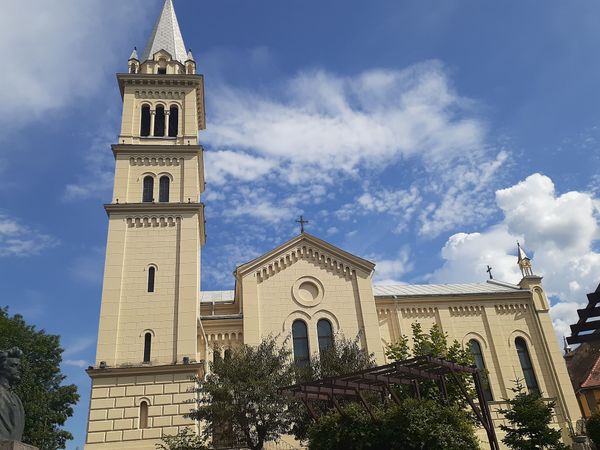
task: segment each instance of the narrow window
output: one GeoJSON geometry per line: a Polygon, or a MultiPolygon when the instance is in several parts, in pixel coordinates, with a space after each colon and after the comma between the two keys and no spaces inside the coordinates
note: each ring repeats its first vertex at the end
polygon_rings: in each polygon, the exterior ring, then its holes
{"type": "Polygon", "coordinates": [[[159,74],[163,75],[167,73],[167,71],[166,67],[159,67],[158,70],[158,74],[159,74]]]}
{"type": "Polygon", "coordinates": [[[154,132],[154,136],[161,137],[165,135],[165,109],[161,104],[156,107],[155,115],[154,132]]]}
{"type": "Polygon", "coordinates": [[[306,367],[309,363],[309,354],[308,335],[306,323],[301,320],[297,320],[293,322],[292,329],[293,340],[294,360],[295,364],[299,367],[306,367]]]}
{"type": "Polygon", "coordinates": [[[178,133],[178,107],[176,106],[171,106],[170,108],[169,121],[169,125],[168,136],[171,137],[177,137],[178,133]]]}
{"type": "Polygon", "coordinates": [[[322,352],[330,346],[332,345],[333,341],[333,333],[332,326],[329,320],[325,319],[320,319],[317,324],[318,341],[319,345],[319,351],[322,352]]]}
{"type": "Polygon", "coordinates": [[[159,202],[169,202],[169,196],[170,180],[168,176],[162,176],[159,181],[159,202]]]}
{"type": "Polygon", "coordinates": [[[139,428],[142,429],[148,428],[148,404],[145,400],[140,403],[140,413],[139,424],[139,428]]]}
{"type": "Polygon", "coordinates": [[[480,374],[484,396],[487,401],[492,401],[493,399],[491,388],[485,365],[485,363],[480,343],[477,340],[473,339],[469,341],[469,346],[474,358],[476,366],[480,373],[480,374]]]}
{"type": "Polygon", "coordinates": [[[148,275],[147,292],[154,292],[155,288],[155,274],[156,270],[155,267],[149,267],[148,270],[148,275]]]}
{"type": "Polygon", "coordinates": [[[141,115],[141,125],[140,134],[142,137],[146,137],[150,135],[150,127],[151,119],[150,106],[148,105],[144,105],[142,106],[141,115]]]}
{"type": "Polygon", "coordinates": [[[519,337],[515,339],[515,344],[520,363],[523,373],[525,381],[527,387],[530,392],[535,392],[539,393],[539,388],[526,342],[523,338],[519,337]]]}
{"type": "Polygon", "coordinates": [[[151,354],[151,347],[152,337],[151,333],[146,333],[144,339],[144,353],[143,358],[144,356],[143,362],[150,362],[151,354]]]}
{"type": "Polygon", "coordinates": [[[143,202],[153,202],[154,198],[153,199],[154,179],[152,176],[146,176],[143,180],[143,202]]]}

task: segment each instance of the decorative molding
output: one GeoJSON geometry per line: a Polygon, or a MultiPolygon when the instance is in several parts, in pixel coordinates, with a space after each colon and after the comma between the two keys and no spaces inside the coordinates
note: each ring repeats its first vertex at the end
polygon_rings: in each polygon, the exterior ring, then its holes
{"type": "Polygon", "coordinates": [[[93,368],[88,368],[86,371],[91,378],[110,377],[133,375],[154,375],[166,373],[201,373],[205,367],[203,362],[198,363],[182,364],[174,364],[155,366],[142,365],[138,366],[122,367],[113,367],[109,366],[105,369],[93,368]]]}
{"type": "Polygon", "coordinates": [[[164,155],[138,155],[130,157],[130,164],[133,166],[178,166],[184,162],[184,158],[164,155]]]}
{"type": "Polygon", "coordinates": [[[498,314],[510,314],[519,312],[523,312],[529,310],[529,306],[523,303],[521,304],[498,304],[494,305],[495,309],[498,314]]]}
{"type": "Polygon", "coordinates": [[[129,228],[168,227],[172,227],[180,223],[182,217],[176,216],[138,216],[134,217],[130,217],[126,218],[127,224],[129,228]]]}
{"type": "Polygon", "coordinates": [[[411,308],[401,308],[399,309],[403,317],[410,318],[428,318],[435,317],[438,310],[438,307],[413,307],[411,308]]]}
{"type": "Polygon", "coordinates": [[[302,259],[316,264],[320,267],[331,271],[347,279],[351,278],[355,271],[354,267],[337,257],[305,241],[303,241],[297,246],[290,249],[285,253],[267,261],[255,271],[258,282],[261,282],[278,273],[298,261],[302,259]]]}
{"type": "Polygon", "coordinates": [[[136,90],[135,95],[136,99],[154,99],[163,100],[172,99],[179,100],[184,99],[186,94],[184,91],[164,90],[136,90]]]}
{"type": "Polygon", "coordinates": [[[449,308],[449,312],[451,316],[468,316],[481,315],[483,311],[483,307],[478,305],[462,305],[458,306],[453,306],[449,308]]]}

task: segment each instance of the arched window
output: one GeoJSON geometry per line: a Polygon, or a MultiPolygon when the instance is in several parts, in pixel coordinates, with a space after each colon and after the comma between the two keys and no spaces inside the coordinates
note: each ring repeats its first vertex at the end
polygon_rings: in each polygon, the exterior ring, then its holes
{"type": "Polygon", "coordinates": [[[485,363],[480,343],[474,339],[469,340],[469,346],[474,358],[476,366],[480,373],[481,380],[483,385],[482,387],[485,398],[488,401],[492,401],[493,399],[491,388],[485,365],[485,363]]]}
{"type": "Polygon", "coordinates": [[[146,137],[150,135],[151,114],[149,105],[143,105],[141,111],[141,123],[140,134],[142,137],[146,137]]]}
{"type": "Polygon", "coordinates": [[[145,202],[153,202],[154,198],[153,199],[154,179],[152,176],[149,175],[143,178],[143,197],[142,201],[145,202]]]}
{"type": "Polygon", "coordinates": [[[169,121],[169,125],[168,136],[171,137],[177,137],[178,133],[178,111],[179,111],[177,106],[171,106],[170,108],[169,121]]]}
{"type": "Polygon", "coordinates": [[[151,356],[151,349],[152,337],[151,333],[147,332],[144,337],[144,347],[143,362],[150,362],[151,356]]]}
{"type": "Polygon", "coordinates": [[[520,364],[522,369],[525,381],[527,387],[530,392],[539,392],[539,387],[534,371],[527,345],[524,339],[520,337],[515,339],[515,345],[519,359],[520,364]]]}
{"type": "Polygon", "coordinates": [[[148,275],[147,292],[154,292],[155,288],[155,274],[156,270],[155,267],[149,267],[148,270],[148,275]]]}
{"type": "Polygon", "coordinates": [[[293,322],[292,328],[294,359],[295,364],[299,367],[306,367],[309,363],[309,354],[308,335],[307,326],[305,322],[301,320],[297,320],[293,322]]]}
{"type": "Polygon", "coordinates": [[[165,136],[165,109],[161,104],[156,107],[155,113],[154,132],[154,136],[160,137],[165,136]]]}
{"type": "Polygon", "coordinates": [[[140,404],[139,428],[142,429],[148,428],[148,404],[146,401],[142,401],[140,404]]]}
{"type": "Polygon", "coordinates": [[[317,330],[319,347],[319,351],[322,352],[327,348],[333,343],[333,333],[332,326],[330,321],[326,319],[320,319],[317,324],[317,330]]]}
{"type": "Polygon", "coordinates": [[[169,196],[170,180],[168,176],[162,176],[159,181],[159,202],[169,202],[169,196]]]}

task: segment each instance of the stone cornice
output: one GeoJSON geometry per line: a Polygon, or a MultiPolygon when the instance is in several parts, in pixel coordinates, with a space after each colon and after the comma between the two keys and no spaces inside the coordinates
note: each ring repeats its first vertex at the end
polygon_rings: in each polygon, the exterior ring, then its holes
{"type": "Polygon", "coordinates": [[[492,300],[497,301],[505,299],[514,301],[515,297],[519,297],[524,300],[532,299],[530,290],[516,290],[513,292],[500,292],[478,293],[442,294],[416,295],[395,295],[375,296],[375,302],[392,302],[397,301],[400,305],[402,302],[423,301],[433,302],[460,301],[470,301],[474,302],[483,301],[488,301],[492,300]]]}
{"type": "Polygon", "coordinates": [[[150,216],[160,214],[172,214],[195,212],[203,213],[204,209],[204,203],[122,203],[120,204],[112,203],[103,205],[107,213],[108,214],[115,213],[132,214],[150,216]]]}
{"type": "Polygon", "coordinates": [[[156,374],[173,373],[180,373],[193,372],[198,373],[204,369],[204,365],[203,361],[198,363],[182,364],[156,365],[149,365],[125,367],[108,367],[104,369],[90,367],[86,371],[90,378],[111,377],[119,376],[156,374]]]}
{"type": "Polygon", "coordinates": [[[142,154],[173,154],[171,153],[196,155],[205,151],[201,145],[168,145],[146,144],[114,144],[111,146],[114,156],[119,155],[136,156],[142,154]]]}

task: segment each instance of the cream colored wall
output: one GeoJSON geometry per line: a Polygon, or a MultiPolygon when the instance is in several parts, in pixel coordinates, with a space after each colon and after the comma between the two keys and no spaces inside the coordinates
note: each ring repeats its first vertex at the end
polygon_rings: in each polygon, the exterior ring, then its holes
{"type": "MultiPolygon", "coordinates": [[[[279,336],[283,339],[291,336],[291,328],[294,321],[300,319],[307,323],[309,336],[309,346],[311,354],[318,354],[317,322],[321,319],[326,319],[331,322],[334,332],[342,330],[347,337],[360,336],[363,347],[381,356],[376,317],[372,295],[368,298],[369,290],[365,288],[363,281],[368,279],[368,275],[360,272],[342,272],[319,262],[315,257],[308,256],[304,258],[295,257],[291,263],[282,270],[276,270],[268,276],[260,279],[253,272],[243,278],[244,288],[244,327],[245,343],[255,345],[263,338],[270,335],[279,336]],[[294,291],[303,280],[310,280],[320,287],[322,298],[316,302],[303,302],[294,291]],[[245,296],[256,294],[256,301],[245,296]]],[[[290,338],[289,345],[293,345],[290,338]]]]}
{"type": "Polygon", "coordinates": [[[195,399],[194,384],[190,379],[198,372],[188,372],[94,377],[92,386],[86,450],[115,449],[134,449],[155,450],[155,444],[159,442],[162,436],[175,434],[184,427],[196,428],[194,421],[183,417],[194,405],[186,402],[195,399]],[[148,428],[141,429],[139,421],[140,413],[140,404],[144,399],[148,404],[148,428]]]}

